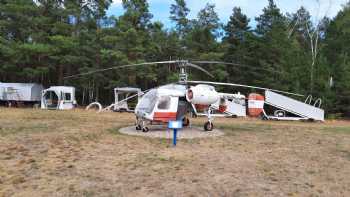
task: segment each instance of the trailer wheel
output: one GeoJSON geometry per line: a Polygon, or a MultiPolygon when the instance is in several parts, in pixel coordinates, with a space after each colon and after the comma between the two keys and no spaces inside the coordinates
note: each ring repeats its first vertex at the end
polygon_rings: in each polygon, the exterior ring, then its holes
{"type": "Polygon", "coordinates": [[[277,110],[274,112],[274,116],[277,117],[286,117],[286,112],[283,110],[277,110]]]}

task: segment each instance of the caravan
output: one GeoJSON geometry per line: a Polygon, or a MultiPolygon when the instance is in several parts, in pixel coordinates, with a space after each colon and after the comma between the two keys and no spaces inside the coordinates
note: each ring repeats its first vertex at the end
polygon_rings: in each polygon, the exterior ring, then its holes
{"type": "Polygon", "coordinates": [[[41,103],[41,108],[43,109],[64,110],[74,109],[77,104],[75,97],[75,88],[73,87],[59,86],[54,86],[47,89],[42,92],[41,103]]]}

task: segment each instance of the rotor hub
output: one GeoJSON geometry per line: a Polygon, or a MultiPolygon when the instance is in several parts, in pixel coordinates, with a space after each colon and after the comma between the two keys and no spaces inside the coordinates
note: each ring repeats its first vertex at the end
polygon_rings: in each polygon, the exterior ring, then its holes
{"type": "Polygon", "coordinates": [[[182,84],[186,84],[186,83],[188,79],[188,75],[186,69],[188,62],[187,60],[183,60],[179,61],[179,66],[180,70],[179,77],[179,83],[182,84]]]}

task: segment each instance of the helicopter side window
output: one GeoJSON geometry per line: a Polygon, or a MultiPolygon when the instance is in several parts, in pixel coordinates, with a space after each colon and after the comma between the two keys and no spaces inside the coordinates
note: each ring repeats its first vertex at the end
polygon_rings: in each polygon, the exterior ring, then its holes
{"type": "Polygon", "coordinates": [[[169,96],[164,96],[160,97],[158,105],[158,109],[162,110],[166,110],[170,108],[171,101],[171,97],[169,96]]]}

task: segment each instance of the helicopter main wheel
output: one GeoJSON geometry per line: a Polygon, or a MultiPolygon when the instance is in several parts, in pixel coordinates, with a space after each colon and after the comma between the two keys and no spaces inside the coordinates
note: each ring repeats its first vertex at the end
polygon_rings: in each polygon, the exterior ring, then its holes
{"type": "Polygon", "coordinates": [[[185,117],[184,119],[183,117],[183,126],[186,127],[190,125],[190,121],[189,118],[185,117]]]}
{"type": "Polygon", "coordinates": [[[139,130],[143,130],[142,129],[140,125],[137,125],[136,128],[136,130],[141,131],[139,130]]]}
{"type": "Polygon", "coordinates": [[[207,131],[212,131],[214,127],[213,123],[208,121],[208,123],[207,121],[204,125],[204,130],[207,131]]]}
{"type": "Polygon", "coordinates": [[[149,128],[148,127],[144,127],[143,129],[142,127],[142,132],[146,133],[149,132],[149,128]]]}

